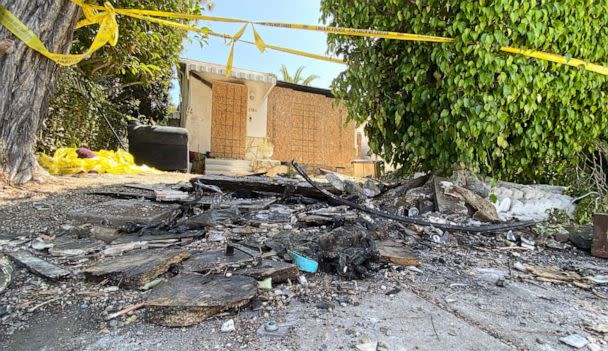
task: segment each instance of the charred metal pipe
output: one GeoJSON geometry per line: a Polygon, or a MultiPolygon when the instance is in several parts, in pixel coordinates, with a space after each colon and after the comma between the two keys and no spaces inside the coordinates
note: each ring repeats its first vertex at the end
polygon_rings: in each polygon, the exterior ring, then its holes
{"type": "Polygon", "coordinates": [[[532,221],[525,221],[514,223],[477,226],[466,226],[446,224],[435,223],[418,218],[406,217],[399,216],[368,208],[339,197],[323,189],[308,176],[295,160],[291,160],[291,164],[294,168],[310,185],[330,199],[334,201],[358,210],[372,215],[410,224],[414,224],[424,226],[432,226],[443,230],[468,232],[483,233],[504,231],[514,229],[532,226],[540,222],[532,221]]]}

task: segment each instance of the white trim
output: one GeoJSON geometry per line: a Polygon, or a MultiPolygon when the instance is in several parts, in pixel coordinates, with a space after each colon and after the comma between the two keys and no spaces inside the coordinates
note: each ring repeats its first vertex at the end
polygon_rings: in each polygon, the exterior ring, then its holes
{"type": "MultiPolygon", "coordinates": [[[[182,58],[180,58],[179,62],[187,66],[187,71],[193,71],[213,74],[226,77],[226,67],[222,65],[205,62],[182,58]]],[[[262,82],[275,85],[278,78],[273,74],[246,70],[233,67],[230,76],[232,78],[242,79],[262,82]]]]}

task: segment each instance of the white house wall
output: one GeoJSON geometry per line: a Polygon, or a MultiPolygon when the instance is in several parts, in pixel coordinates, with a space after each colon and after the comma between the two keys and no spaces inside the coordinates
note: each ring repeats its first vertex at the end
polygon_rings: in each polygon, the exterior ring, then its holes
{"type": "Polygon", "coordinates": [[[188,129],[189,137],[189,150],[204,153],[211,151],[211,127],[212,105],[212,89],[197,79],[192,77],[189,79],[190,87],[190,95],[189,108],[186,115],[186,119],[184,127],[188,129]]]}
{"type": "Polygon", "coordinates": [[[260,138],[265,138],[267,134],[267,93],[269,89],[269,84],[261,82],[251,81],[246,81],[245,84],[248,88],[248,110],[247,137],[260,138]]]}

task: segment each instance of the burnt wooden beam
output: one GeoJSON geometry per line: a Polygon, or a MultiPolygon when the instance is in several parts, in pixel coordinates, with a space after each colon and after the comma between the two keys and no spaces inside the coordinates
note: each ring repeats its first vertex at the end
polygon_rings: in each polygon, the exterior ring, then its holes
{"type": "MultiPolygon", "coordinates": [[[[218,186],[225,192],[244,190],[268,192],[280,194],[292,194],[305,196],[307,197],[326,200],[326,197],[305,181],[291,178],[251,176],[235,176],[213,175],[203,175],[190,180],[193,181],[199,181],[205,184],[218,186]]],[[[335,194],[341,193],[329,184],[321,184],[320,186],[325,190],[335,194]]]]}

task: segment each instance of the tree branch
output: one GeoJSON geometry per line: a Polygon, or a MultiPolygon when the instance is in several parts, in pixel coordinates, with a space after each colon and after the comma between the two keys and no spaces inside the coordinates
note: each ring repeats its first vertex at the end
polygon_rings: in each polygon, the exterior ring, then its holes
{"type": "Polygon", "coordinates": [[[109,66],[111,63],[112,62],[108,61],[102,64],[97,66],[91,70],[90,76],[92,76],[99,70],[109,66]]]}

